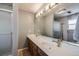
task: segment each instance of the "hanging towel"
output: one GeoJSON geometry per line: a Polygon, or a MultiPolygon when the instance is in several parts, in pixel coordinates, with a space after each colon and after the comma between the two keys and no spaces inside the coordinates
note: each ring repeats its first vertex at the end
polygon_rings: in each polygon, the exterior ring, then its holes
{"type": "Polygon", "coordinates": [[[76,25],[73,35],[73,39],[77,41],[78,43],[79,41],[79,15],[76,23],[76,25]]]}

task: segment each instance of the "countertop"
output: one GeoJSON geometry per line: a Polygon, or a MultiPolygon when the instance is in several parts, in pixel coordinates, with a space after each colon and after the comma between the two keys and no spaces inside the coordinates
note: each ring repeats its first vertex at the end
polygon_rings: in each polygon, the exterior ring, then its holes
{"type": "Polygon", "coordinates": [[[49,56],[78,56],[79,54],[79,46],[77,46],[70,44],[65,41],[63,41],[60,47],[58,47],[56,42],[53,42],[53,40],[58,40],[54,38],[53,38],[40,35],[36,36],[35,34],[31,34],[26,37],[30,38],[30,40],[34,42],[37,46],[49,56]]]}

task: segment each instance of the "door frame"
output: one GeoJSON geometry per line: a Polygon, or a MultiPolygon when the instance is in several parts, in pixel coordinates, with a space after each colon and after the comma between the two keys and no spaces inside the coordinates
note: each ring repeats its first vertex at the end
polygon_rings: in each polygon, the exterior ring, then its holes
{"type": "Polygon", "coordinates": [[[13,56],[17,56],[18,50],[18,34],[19,32],[18,27],[19,29],[18,24],[19,24],[18,21],[19,23],[18,16],[18,8],[17,3],[13,3],[13,7],[12,20],[12,42],[13,40],[12,47],[12,54],[13,56]]]}

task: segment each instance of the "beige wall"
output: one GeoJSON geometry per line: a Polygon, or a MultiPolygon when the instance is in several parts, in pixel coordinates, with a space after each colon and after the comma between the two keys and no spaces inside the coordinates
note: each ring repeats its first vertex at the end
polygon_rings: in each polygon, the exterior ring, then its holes
{"type": "Polygon", "coordinates": [[[19,14],[19,48],[23,48],[24,44],[26,41],[26,36],[30,33],[34,33],[34,21],[33,23],[34,19],[34,15],[31,13],[25,11],[19,10],[18,14],[19,12],[18,16],[19,14]]]}

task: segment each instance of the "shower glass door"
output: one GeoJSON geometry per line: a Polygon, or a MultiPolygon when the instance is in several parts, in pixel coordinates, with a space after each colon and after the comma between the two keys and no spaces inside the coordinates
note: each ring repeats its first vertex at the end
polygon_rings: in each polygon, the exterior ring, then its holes
{"type": "Polygon", "coordinates": [[[11,47],[12,49],[12,39],[11,26],[11,12],[7,12],[7,11],[0,10],[0,55],[7,55],[11,54],[11,49],[12,51],[11,47]]]}

